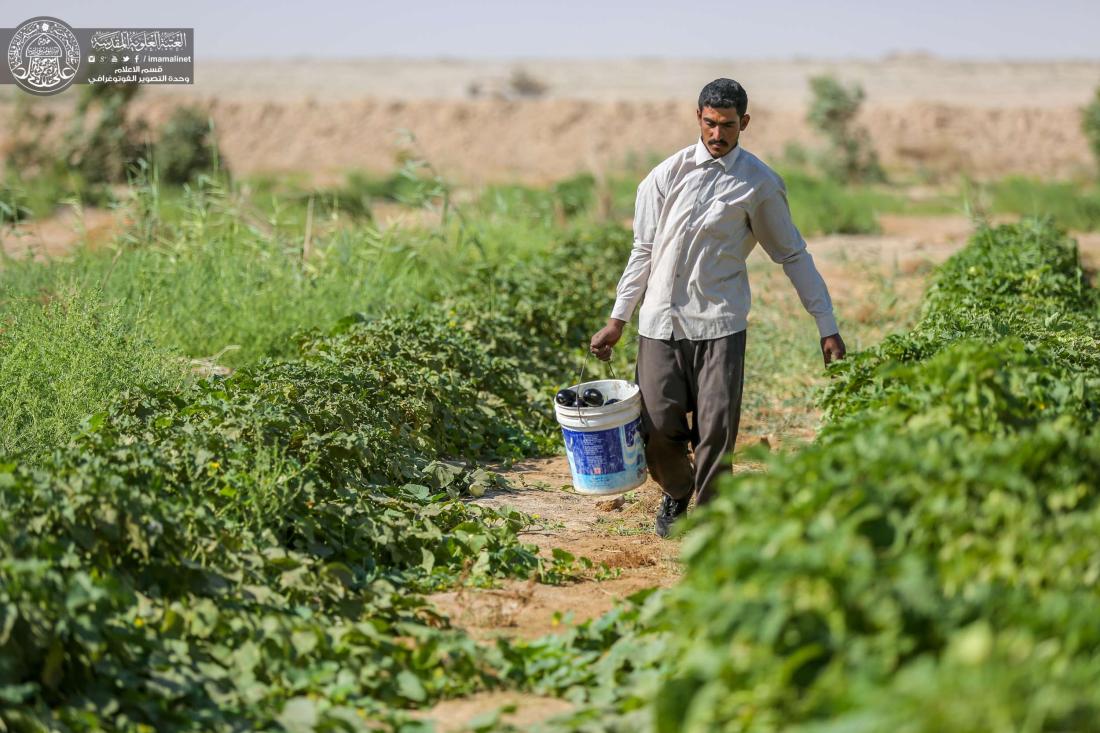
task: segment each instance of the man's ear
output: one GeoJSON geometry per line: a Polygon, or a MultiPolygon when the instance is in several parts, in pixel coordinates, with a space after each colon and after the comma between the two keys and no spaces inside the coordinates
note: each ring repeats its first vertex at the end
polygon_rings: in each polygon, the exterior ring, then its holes
{"type": "Polygon", "coordinates": [[[742,130],[746,129],[749,123],[750,119],[750,115],[747,113],[742,116],[741,121],[740,129],[742,130]]]}
{"type": "Polygon", "coordinates": [[[701,108],[697,108],[696,113],[697,121],[701,123],[701,108]]]}

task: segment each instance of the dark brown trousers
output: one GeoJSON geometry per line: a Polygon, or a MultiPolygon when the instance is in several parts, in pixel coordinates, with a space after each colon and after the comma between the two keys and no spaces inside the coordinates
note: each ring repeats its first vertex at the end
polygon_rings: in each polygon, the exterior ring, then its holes
{"type": "Polygon", "coordinates": [[[725,337],[709,340],[659,340],[640,336],[636,377],[642,396],[642,429],[649,472],[666,493],[674,499],[682,499],[693,495],[698,505],[713,498],[717,478],[731,470],[730,456],[738,433],[743,389],[746,329],[725,337]],[[694,455],[694,466],[688,454],[689,445],[694,455]]]}

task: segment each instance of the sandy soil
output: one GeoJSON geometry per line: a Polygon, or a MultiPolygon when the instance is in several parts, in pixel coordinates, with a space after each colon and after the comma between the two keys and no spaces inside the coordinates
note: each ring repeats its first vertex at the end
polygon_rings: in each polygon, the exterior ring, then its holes
{"type": "Polygon", "coordinates": [[[196,67],[196,84],[189,88],[150,87],[150,95],[175,99],[182,94],[256,100],[332,100],[371,97],[395,99],[445,100],[468,99],[475,84],[483,95],[507,92],[512,75],[519,70],[545,85],[546,98],[622,101],[688,99],[705,83],[717,77],[734,77],[746,87],[751,102],[768,106],[802,106],[809,98],[806,79],[823,73],[861,84],[874,103],[905,104],[919,101],[987,108],[1019,106],[1023,89],[1031,106],[1040,107],[1081,105],[1100,81],[1100,61],[960,61],[921,54],[900,54],[872,60],[820,59],[667,59],[657,58],[488,60],[447,58],[434,60],[376,59],[319,60],[311,59],[279,59],[248,61],[198,60],[196,67]]]}
{"type": "MultiPolygon", "coordinates": [[[[345,170],[362,169],[384,174],[396,169],[399,156],[409,151],[431,162],[448,179],[475,184],[505,180],[539,183],[563,178],[581,171],[603,172],[662,158],[695,140],[698,134],[691,100],[601,102],[589,100],[492,100],[431,102],[420,100],[275,101],[261,102],[211,97],[197,101],[214,121],[228,166],[239,174],[304,171],[321,180],[338,180],[345,170]]],[[[916,101],[899,106],[869,105],[861,118],[882,161],[890,170],[936,177],[964,174],[980,179],[1019,174],[1047,177],[1071,177],[1089,173],[1093,164],[1080,126],[1080,113],[1077,107],[986,109],[916,101]]],[[[822,148],[823,142],[806,124],[802,107],[754,106],[753,119],[743,136],[743,147],[773,162],[793,143],[808,149],[822,148]]],[[[176,103],[147,98],[134,107],[155,125],[166,118],[176,103]]]]}
{"type": "Polygon", "coordinates": [[[107,243],[126,225],[120,215],[109,210],[93,208],[72,209],[67,208],[50,217],[25,221],[0,227],[0,249],[4,254],[16,257],[31,257],[42,259],[61,256],[80,243],[96,248],[107,243]]]}
{"type": "Polygon", "coordinates": [[[573,705],[561,699],[511,692],[487,692],[465,698],[443,701],[417,717],[434,722],[437,733],[457,733],[468,729],[471,722],[479,716],[501,709],[514,708],[513,712],[501,715],[500,720],[518,727],[538,723],[571,710],[573,705]]]}
{"type": "MultiPolygon", "coordinates": [[[[1100,79],[1100,62],[956,62],[928,57],[900,56],[874,61],[681,61],[659,60],[489,62],[451,59],[415,62],[388,60],[232,62],[200,63],[193,88],[149,88],[134,110],[157,125],[179,104],[198,104],[213,118],[228,165],[239,174],[303,170],[318,179],[336,179],[349,169],[391,172],[401,151],[410,147],[407,132],[415,136],[414,150],[454,181],[478,183],[508,179],[543,183],[585,170],[599,172],[628,163],[663,157],[695,140],[693,97],[704,83],[722,74],[739,78],[749,91],[753,120],[745,134],[744,147],[772,160],[792,142],[811,149],[822,144],[804,122],[808,77],[825,72],[863,85],[868,95],[862,119],[881,158],[892,169],[928,176],[963,174],[983,178],[1012,174],[1069,177],[1091,173],[1092,161],[1080,127],[1080,113],[1100,79]],[[509,74],[520,68],[548,86],[541,98],[518,98],[508,90],[509,74]]],[[[62,134],[74,94],[35,102],[58,114],[43,136],[62,134]]],[[[0,92],[0,119],[12,112],[15,91],[0,92]]],[[[7,143],[6,125],[0,124],[0,151],[7,143]]]]}
{"type": "Polygon", "coordinates": [[[515,581],[493,590],[466,589],[433,595],[431,600],[457,624],[479,639],[497,636],[532,638],[563,629],[564,615],[570,613],[572,622],[580,623],[609,611],[617,599],[646,588],[670,585],[679,577],[677,542],[658,538],[652,532],[652,522],[661,491],[652,480],[630,494],[604,499],[572,493],[569,467],[564,455],[522,462],[501,473],[515,486],[513,490],[492,492],[475,503],[496,508],[508,506],[538,517],[544,527],[522,534],[522,539],[539,547],[541,553],[548,556],[553,548],[562,548],[608,567],[611,577],[600,580],[595,572],[583,581],[557,586],[515,581]]]}

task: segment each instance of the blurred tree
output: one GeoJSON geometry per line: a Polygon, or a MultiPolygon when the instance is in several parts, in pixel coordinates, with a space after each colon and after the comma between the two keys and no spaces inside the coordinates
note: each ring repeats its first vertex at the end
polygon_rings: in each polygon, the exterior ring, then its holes
{"type": "Polygon", "coordinates": [[[200,110],[193,107],[178,107],[160,130],[157,142],[154,148],[154,159],[160,180],[167,183],[179,184],[186,183],[200,173],[207,172],[223,166],[223,158],[215,142],[211,120],[200,110]]]}
{"type": "Polygon", "coordinates": [[[828,176],[847,182],[872,182],[885,180],[885,174],[871,145],[869,135],[866,130],[856,124],[856,118],[865,95],[863,89],[858,85],[846,87],[833,77],[826,75],[810,78],[810,85],[813,97],[807,116],[809,123],[828,140],[828,147],[821,159],[820,166],[828,176]]]}
{"type": "Polygon", "coordinates": [[[70,169],[76,171],[89,183],[124,182],[141,159],[148,160],[149,152],[148,127],[144,120],[134,118],[129,113],[130,104],[139,92],[140,86],[135,83],[115,83],[111,84],[89,84],[81,87],[72,126],[63,145],[62,158],[70,169]]]}
{"type": "Polygon", "coordinates": [[[1091,103],[1084,108],[1082,120],[1082,129],[1087,138],[1098,166],[1100,169],[1100,87],[1098,87],[1091,103]]]}

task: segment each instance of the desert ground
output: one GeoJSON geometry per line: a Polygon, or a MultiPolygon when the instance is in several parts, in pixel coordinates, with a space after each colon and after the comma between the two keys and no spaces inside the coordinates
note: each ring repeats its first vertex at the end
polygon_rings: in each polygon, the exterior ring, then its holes
{"type": "MultiPolygon", "coordinates": [[[[867,96],[861,118],[885,166],[931,179],[961,174],[980,179],[1013,174],[1065,178],[1083,175],[1092,164],[1080,126],[1080,111],[1100,82],[1100,63],[1093,61],[1039,62],[963,62],[918,55],[899,55],[876,60],[722,60],[676,61],[663,59],[470,61],[457,59],[316,61],[308,59],[237,62],[199,61],[193,87],[148,88],[134,110],[157,123],[179,103],[197,104],[210,112],[228,163],[236,174],[301,171],[319,180],[338,178],[349,169],[390,172],[400,151],[412,146],[447,178],[473,184],[504,180],[542,183],[586,170],[597,173],[663,156],[693,141],[694,99],[702,85],[721,75],[738,79],[748,89],[752,119],[742,145],[766,158],[776,158],[792,143],[811,149],[820,143],[805,121],[809,77],[825,73],[862,86],[867,96]],[[525,78],[532,93],[519,94],[511,80],[525,78]]],[[[50,132],[59,135],[75,94],[38,102],[58,114],[50,132]]],[[[0,113],[14,104],[14,90],[5,90],[0,113]]]]}

